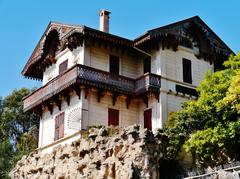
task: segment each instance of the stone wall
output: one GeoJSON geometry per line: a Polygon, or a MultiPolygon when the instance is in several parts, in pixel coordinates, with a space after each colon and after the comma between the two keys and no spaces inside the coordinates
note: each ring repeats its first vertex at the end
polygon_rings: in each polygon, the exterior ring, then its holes
{"type": "Polygon", "coordinates": [[[128,179],[129,178],[159,178],[159,165],[160,151],[158,142],[151,132],[138,126],[130,126],[124,129],[105,128],[103,127],[99,129],[95,128],[91,128],[88,132],[83,133],[81,138],[70,145],[58,146],[50,153],[44,154],[39,151],[33,152],[28,156],[24,156],[17,164],[13,170],[9,174],[11,178],[37,178],[41,179],[50,178],[57,178],[61,179],[72,178],[86,178],[90,179],[93,178],[97,179],[114,178],[128,179]]]}

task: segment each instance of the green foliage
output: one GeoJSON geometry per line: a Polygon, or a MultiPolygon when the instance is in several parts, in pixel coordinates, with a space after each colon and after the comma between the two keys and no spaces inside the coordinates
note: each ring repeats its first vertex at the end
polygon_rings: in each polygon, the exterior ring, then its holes
{"type": "Polygon", "coordinates": [[[13,148],[11,144],[9,139],[5,139],[0,142],[0,178],[8,178],[8,172],[10,169],[12,165],[12,164],[11,160],[10,160],[14,153],[13,148]]]}
{"type": "Polygon", "coordinates": [[[239,160],[240,156],[239,152],[240,146],[239,142],[240,136],[239,130],[240,122],[238,121],[240,118],[240,54],[234,56],[230,56],[229,60],[224,63],[226,69],[214,73],[208,72],[205,78],[198,88],[199,97],[197,101],[190,101],[183,104],[183,109],[177,112],[175,116],[172,116],[174,122],[174,126],[170,128],[167,128],[160,132],[160,135],[165,135],[166,140],[164,140],[163,148],[166,152],[162,159],[175,160],[183,144],[187,152],[191,152],[199,166],[222,164],[234,160],[239,160]]]}
{"type": "Polygon", "coordinates": [[[39,120],[37,116],[33,114],[25,113],[23,111],[23,98],[28,95],[31,91],[25,88],[18,90],[14,90],[10,95],[4,98],[5,99],[0,98],[0,157],[0,178],[8,178],[8,172],[23,155],[27,154],[33,150],[37,147],[37,131],[39,120]]]}
{"type": "Polygon", "coordinates": [[[3,104],[2,123],[6,124],[5,125],[5,128],[8,133],[9,137],[15,142],[17,142],[15,144],[20,141],[21,136],[23,133],[27,133],[29,129],[33,126],[38,126],[38,123],[37,116],[33,114],[25,113],[23,110],[23,98],[29,94],[30,92],[31,91],[25,88],[23,88],[19,90],[14,90],[11,94],[4,99],[3,104]]]}
{"type": "Polygon", "coordinates": [[[219,125],[213,128],[209,128],[204,130],[197,131],[196,133],[192,134],[188,141],[184,144],[184,147],[187,152],[191,152],[194,153],[196,158],[200,165],[205,165],[206,160],[208,162],[207,165],[213,166],[229,162],[234,159],[239,161],[240,157],[238,153],[238,152],[240,148],[240,121],[236,121],[238,122],[231,122],[226,125],[228,126],[219,125]]]}
{"type": "Polygon", "coordinates": [[[176,112],[169,112],[168,117],[167,123],[167,127],[171,128],[174,127],[175,120],[176,116],[176,112]]]}

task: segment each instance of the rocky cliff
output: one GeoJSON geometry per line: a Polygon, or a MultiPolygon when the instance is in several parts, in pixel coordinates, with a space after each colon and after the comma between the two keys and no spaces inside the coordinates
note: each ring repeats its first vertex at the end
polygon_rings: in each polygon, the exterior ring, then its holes
{"type": "Polygon", "coordinates": [[[58,146],[50,154],[43,154],[38,151],[32,153],[28,156],[24,156],[10,173],[10,178],[37,178],[41,179],[50,178],[57,178],[61,179],[70,178],[86,178],[90,179],[93,178],[97,179],[114,178],[118,179],[139,178],[159,178],[159,165],[160,151],[158,141],[151,132],[138,126],[131,126],[123,129],[105,128],[92,128],[83,134],[81,138],[70,145],[58,146]]]}

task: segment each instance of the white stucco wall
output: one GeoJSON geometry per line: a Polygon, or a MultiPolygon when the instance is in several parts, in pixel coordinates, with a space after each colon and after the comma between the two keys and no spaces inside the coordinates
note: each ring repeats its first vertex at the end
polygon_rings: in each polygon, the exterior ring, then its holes
{"type": "MultiPolygon", "coordinates": [[[[89,94],[87,102],[88,102],[88,118],[88,126],[97,125],[108,125],[108,108],[116,109],[119,110],[119,126],[122,127],[128,126],[133,124],[138,123],[138,118],[139,112],[138,103],[136,100],[132,100],[130,105],[128,109],[127,110],[126,103],[126,97],[120,96],[118,97],[115,105],[113,107],[112,101],[112,97],[110,93],[107,93],[103,98],[102,97],[100,102],[97,101],[97,98],[96,91],[91,91],[91,93],[89,94]]],[[[83,106],[87,106],[84,103],[83,106]]]]}
{"type": "Polygon", "coordinates": [[[64,137],[71,135],[78,131],[81,127],[81,119],[78,120],[80,121],[72,122],[71,113],[73,110],[77,110],[80,112],[79,116],[81,116],[82,110],[82,100],[78,98],[78,96],[74,94],[72,94],[70,98],[70,104],[68,107],[66,100],[62,101],[62,106],[60,112],[57,106],[54,106],[52,115],[51,115],[49,110],[44,110],[42,116],[40,124],[41,134],[42,135],[39,139],[39,147],[41,147],[45,146],[54,142],[55,126],[55,117],[62,112],[65,112],[64,121],[64,137]]]}
{"type": "Polygon", "coordinates": [[[79,48],[75,49],[72,51],[67,48],[63,51],[57,54],[56,57],[56,63],[48,67],[43,74],[43,80],[42,84],[44,85],[51,80],[57,76],[58,76],[59,72],[59,66],[63,61],[68,60],[68,68],[70,68],[76,64],[83,64],[84,52],[83,47],[77,47],[79,48]]]}
{"type": "MultiPolygon", "coordinates": [[[[149,96],[149,104],[148,108],[141,98],[132,100],[128,110],[126,106],[126,96],[119,96],[114,107],[112,104],[112,94],[109,92],[102,98],[100,102],[97,101],[96,89],[91,90],[85,99],[85,91],[83,86],[81,86],[81,100],[74,94],[71,95],[70,105],[68,106],[65,100],[62,103],[62,108],[60,112],[56,106],[55,105],[52,116],[48,110],[44,110],[40,124],[39,147],[42,147],[50,144],[54,142],[55,116],[65,110],[65,122],[64,135],[65,137],[70,136],[79,131],[70,127],[69,120],[71,112],[78,109],[81,117],[79,124],[81,129],[85,129],[89,126],[96,125],[108,125],[108,108],[111,108],[119,110],[119,126],[122,127],[134,124],[139,124],[144,125],[144,111],[151,108],[152,110],[152,129],[154,130],[162,127],[167,120],[169,113],[180,109],[183,102],[187,101],[188,97],[173,95],[176,91],[176,83],[187,87],[194,88],[200,83],[208,69],[213,69],[213,65],[208,62],[201,59],[197,59],[195,56],[196,51],[183,47],[179,47],[179,50],[175,52],[169,49],[154,51],[151,52],[151,72],[162,76],[160,97],[158,102],[154,95],[149,96]],[[192,75],[193,83],[191,84],[183,83],[182,59],[184,58],[191,60],[192,66],[192,75]],[[173,94],[167,94],[170,90],[173,94]]],[[[59,64],[68,59],[68,68],[70,68],[77,63],[86,65],[100,70],[109,71],[109,54],[119,56],[120,62],[120,75],[126,76],[132,78],[136,78],[143,75],[143,57],[135,57],[119,50],[96,46],[86,47],[84,43],[83,46],[71,51],[67,49],[56,55],[57,63],[45,70],[43,78],[43,85],[45,84],[58,75],[59,64]]],[[[80,136],[76,135],[75,138],[80,136]]]]}
{"type": "Polygon", "coordinates": [[[198,59],[194,54],[199,53],[195,50],[197,49],[193,50],[185,47],[179,46],[178,51],[174,52],[174,51],[170,49],[166,49],[162,50],[161,47],[158,51],[152,52],[152,65],[151,63],[152,72],[171,79],[178,81],[183,82],[183,74],[182,59],[185,58],[189,60],[191,60],[192,68],[192,84],[196,86],[202,81],[207,70],[209,69],[213,70],[213,64],[209,64],[211,63],[202,59],[198,59]]]}
{"type": "Polygon", "coordinates": [[[86,47],[84,53],[84,64],[92,67],[98,69],[103,70],[109,72],[109,57],[110,55],[114,55],[119,57],[119,71],[120,75],[121,75],[132,78],[136,78],[143,74],[142,68],[139,65],[139,63],[142,64],[142,59],[139,57],[134,57],[126,52],[125,53],[120,50],[112,49],[110,49],[102,47],[90,46],[92,47],[86,47]]]}

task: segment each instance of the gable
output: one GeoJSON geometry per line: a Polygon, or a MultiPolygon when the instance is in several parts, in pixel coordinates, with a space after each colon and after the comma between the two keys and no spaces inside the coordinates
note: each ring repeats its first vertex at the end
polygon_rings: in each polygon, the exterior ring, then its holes
{"type": "Polygon", "coordinates": [[[198,58],[202,58],[211,62],[214,62],[218,60],[223,58],[227,58],[230,54],[234,53],[207,25],[198,17],[198,16],[196,16],[191,18],[158,28],[151,30],[147,31],[146,33],[139,37],[134,40],[134,45],[141,48],[146,49],[159,48],[159,45],[161,45],[162,49],[167,48],[171,48],[175,51],[177,51],[178,45],[184,44],[191,48],[195,46],[199,48],[199,53],[197,56],[198,58]]]}
{"type": "Polygon", "coordinates": [[[52,22],[48,26],[28,61],[23,69],[22,74],[27,77],[35,79],[42,80],[43,76],[43,71],[49,66],[56,62],[55,57],[56,53],[61,51],[65,49],[65,48],[69,48],[71,51],[76,48],[83,45],[83,40],[88,40],[88,42],[93,42],[104,43],[104,45],[108,44],[109,45],[128,49],[133,50],[133,41],[111,34],[107,33],[81,25],[70,25],[52,22]]]}

